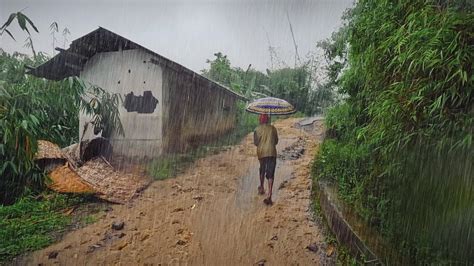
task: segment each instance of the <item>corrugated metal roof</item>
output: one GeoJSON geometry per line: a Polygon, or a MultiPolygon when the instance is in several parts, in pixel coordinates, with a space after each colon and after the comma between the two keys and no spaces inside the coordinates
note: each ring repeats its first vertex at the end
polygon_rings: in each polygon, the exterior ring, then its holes
{"type": "Polygon", "coordinates": [[[88,60],[97,53],[123,50],[138,49],[143,49],[154,57],[153,62],[167,67],[184,74],[190,75],[220,89],[224,90],[228,93],[245,101],[246,98],[224,86],[205,77],[185,67],[150,50],[115,33],[104,28],[100,27],[99,28],[73,41],[67,50],[60,49],[59,53],[49,60],[41,65],[28,71],[27,73],[35,76],[53,80],[60,80],[72,76],[79,76],[80,72],[88,60]]]}

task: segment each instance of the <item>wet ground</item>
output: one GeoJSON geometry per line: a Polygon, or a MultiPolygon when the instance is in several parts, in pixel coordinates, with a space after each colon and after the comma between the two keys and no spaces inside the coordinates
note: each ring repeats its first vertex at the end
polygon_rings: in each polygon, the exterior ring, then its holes
{"type": "Polygon", "coordinates": [[[302,130],[295,127],[296,119],[287,119],[275,122],[280,138],[274,193],[274,205],[269,207],[263,204],[264,196],[257,195],[258,177],[258,167],[251,135],[247,136],[241,143],[224,152],[200,159],[184,173],[175,178],[152,183],[137,199],[127,205],[114,205],[112,210],[107,210],[96,223],[69,233],[58,243],[32,254],[24,262],[33,265],[98,265],[254,265],[321,265],[334,264],[335,255],[325,243],[320,226],[313,221],[311,209],[311,195],[310,164],[322,135],[321,121],[317,121],[315,130],[302,130]]]}

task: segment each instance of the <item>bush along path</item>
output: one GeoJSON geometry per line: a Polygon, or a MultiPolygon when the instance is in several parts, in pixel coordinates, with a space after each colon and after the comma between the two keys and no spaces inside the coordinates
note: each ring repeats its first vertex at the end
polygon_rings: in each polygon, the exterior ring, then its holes
{"type": "Polygon", "coordinates": [[[404,261],[397,264],[472,264],[474,260],[474,235],[472,231],[474,220],[474,181],[473,161],[474,155],[474,67],[474,2],[461,0],[448,1],[420,0],[409,1],[361,0],[344,17],[344,26],[331,40],[325,53],[332,61],[330,67],[334,84],[345,97],[344,101],[327,112],[325,119],[328,134],[315,161],[315,174],[317,179],[327,181],[336,185],[340,197],[373,228],[393,245],[404,261]]]}
{"type": "Polygon", "coordinates": [[[157,181],[150,185],[139,198],[127,205],[115,205],[111,211],[104,212],[97,222],[66,235],[62,241],[47,248],[36,252],[25,258],[24,263],[50,265],[59,263],[77,265],[97,264],[106,265],[119,263],[129,265],[148,263],[162,264],[216,265],[231,264],[290,265],[333,264],[335,256],[334,247],[325,243],[321,226],[314,222],[311,210],[311,194],[310,163],[315,153],[322,134],[321,130],[309,134],[293,126],[298,119],[286,119],[274,123],[280,134],[279,153],[274,192],[275,204],[269,208],[262,203],[264,197],[257,194],[258,178],[258,165],[251,135],[247,136],[241,143],[224,152],[199,159],[185,172],[172,179],[157,181]]]}

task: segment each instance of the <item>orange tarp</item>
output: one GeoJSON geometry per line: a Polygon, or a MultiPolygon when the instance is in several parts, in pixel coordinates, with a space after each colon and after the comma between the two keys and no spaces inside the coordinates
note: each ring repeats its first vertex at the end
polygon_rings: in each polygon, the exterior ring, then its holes
{"type": "Polygon", "coordinates": [[[49,175],[51,181],[47,184],[49,188],[55,191],[63,193],[94,193],[95,191],[90,185],[83,181],[83,180],[74,170],[70,168],[68,164],[60,167],[55,168],[49,175]]]}
{"type": "Polygon", "coordinates": [[[107,160],[100,156],[88,161],[80,167],[75,167],[78,163],[78,145],[68,147],[63,152],[56,144],[43,140],[38,140],[38,151],[35,157],[38,163],[42,161],[46,170],[51,169],[48,174],[50,179],[47,185],[52,190],[62,193],[93,193],[98,197],[111,202],[120,203],[126,203],[149,184],[151,180],[146,176],[134,174],[126,173],[114,169],[107,160]],[[67,164],[63,165],[64,161],[67,164]]]}

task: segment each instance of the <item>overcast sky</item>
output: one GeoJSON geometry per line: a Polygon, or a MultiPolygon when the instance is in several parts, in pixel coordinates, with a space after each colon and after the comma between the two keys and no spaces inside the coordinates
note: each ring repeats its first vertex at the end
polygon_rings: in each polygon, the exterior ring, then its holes
{"type": "MultiPolygon", "coordinates": [[[[302,56],[314,49],[317,42],[330,36],[341,24],[341,15],[345,9],[352,6],[352,0],[315,0],[311,1],[293,0],[284,1],[262,0],[218,0],[212,1],[190,0],[94,0],[0,0],[0,22],[4,23],[10,13],[22,10],[39,28],[40,34],[33,33],[33,39],[36,50],[52,53],[53,49],[49,26],[54,21],[58,23],[61,32],[65,26],[72,33],[66,38],[71,41],[101,26],[117,33],[197,72],[206,67],[206,59],[212,58],[214,53],[220,51],[227,54],[233,65],[245,68],[250,64],[262,71],[270,66],[269,44],[275,47],[279,57],[291,64],[294,62],[294,48],[286,13],[290,16],[299,52],[302,56]]],[[[16,23],[10,29],[18,41],[13,41],[6,35],[0,36],[0,47],[9,52],[15,51],[30,52],[22,46],[27,36],[19,30],[16,23]]],[[[64,40],[61,34],[57,34],[58,43],[54,46],[64,47],[64,40]]]]}

